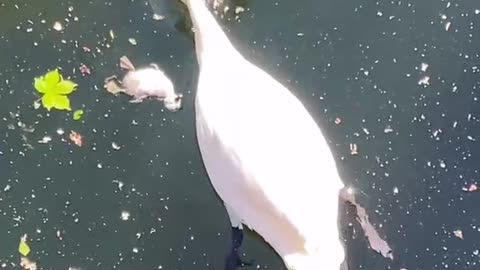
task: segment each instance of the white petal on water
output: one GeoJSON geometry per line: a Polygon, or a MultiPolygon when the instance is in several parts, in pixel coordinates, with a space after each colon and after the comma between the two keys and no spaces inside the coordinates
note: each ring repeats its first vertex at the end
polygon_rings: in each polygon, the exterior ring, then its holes
{"type": "Polygon", "coordinates": [[[429,65],[426,63],[421,63],[421,71],[425,72],[427,69],[429,65]]]}
{"type": "Polygon", "coordinates": [[[238,14],[245,11],[245,9],[243,7],[239,6],[238,5],[235,9],[235,14],[238,14]]]}
{"type": "Polygon", "coordinates": [[[121,213],[121,219],[125,221],[129,220],[130,216],[130,212],[129,212],[125,210],[124,209],[121,213]]]}
{"type": "Polygon", "coordinates": [[[56,21],[53,26],[53,29],[57,31],[62,31],[64,28],[62,24],[58,21],[56,21]]]}
{"type": "Polygon", "coordinates": [[[43,144],[49,143],[52,139],[50,136],[45,136],[40,140],[37,142],[43,144]]]}
{"type": "Polygon", "coordinates": [[[155,20],[164,20],[165,18],[165,16],[157,14],[153,14],[152,18],[155,20]]]}
{"type": "Polygon", "coordinates": [[[113,180],[112,182],[117,184],[117,185],[120,191],[121,189],[122,191],[124,184],[122,181],[117,180],[113,180]]]}
{"type": "Polygon", "coordinates": [[[449,30],[451,26],[451,22],[447,22],[445,25],[445,30],[448,31],[449,31],[449,30]]]}
{"type": "Polygon", "coordinates": [[[446,164],[443,160],[439,160],[440,167],[442,168],[446,168],[446,164]]]}
{"type": "Polygon", "coordinates": [[[430,84],[429,83],[430,77],[428,76],[424,76],[418,81],[418,85],[422,85],[426,86],[430,84]]]}
{"type": "Polygon", "coordinates": [[[135,46],[136,44],[137,46],[137,42],[136,39],[132,38],[129,38],[128,40],[131,44],[135,46]]]}
{"type": "Polygon", "coordinates": [[[115,142],[112,142],[112,148],[115,150],[120,150],[121,147],[115,142]]]}

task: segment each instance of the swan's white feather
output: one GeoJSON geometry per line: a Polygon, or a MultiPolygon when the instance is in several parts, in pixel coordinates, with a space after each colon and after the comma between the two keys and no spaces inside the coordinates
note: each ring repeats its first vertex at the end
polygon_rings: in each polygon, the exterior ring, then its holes
{"type": "Polygon", "coordinates": [[[345,257],[338,231],[338,194],[343,185],[330,149],[320,129],[312,117],[299,100],[285,87],[264,71],[242,57],[228,41],[213,17],[199,0],[186,0],[196,29],[196,48],[200,66],[197,94],[195,102],[197,137],[203,161],[213,186],[231,213],[240,218],[243,223],[260,234],[282,257],[289,268],[298,270],[315,269],[338,269],[345,257]],[[213,46],[222,49],[212,50],[213,46]],[[219,38],[211,41],[217,34],[219,38]]]}

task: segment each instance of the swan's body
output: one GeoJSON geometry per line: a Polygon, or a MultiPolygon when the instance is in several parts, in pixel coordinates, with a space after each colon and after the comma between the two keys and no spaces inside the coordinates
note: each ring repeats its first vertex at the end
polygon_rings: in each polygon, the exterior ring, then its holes
{"type": "Polygon", "coordinates": [[[298,99],[286,88],[265,72],[248,61],[236,51],[202,0],[184,0],[189,9],[194,26],[196,49],[199,65],[198,87],[195,104],[197,136],[202,158],[212,185],[224,202],[233,225],[237,225],[238,220],[260,234],[282,258],[289,269],[301,270],[338,269],[345,259],[344,248],[339,238],[338,221],[338,194],[343,185],[330,149],[321,131],[314,120],[298,99]]]}

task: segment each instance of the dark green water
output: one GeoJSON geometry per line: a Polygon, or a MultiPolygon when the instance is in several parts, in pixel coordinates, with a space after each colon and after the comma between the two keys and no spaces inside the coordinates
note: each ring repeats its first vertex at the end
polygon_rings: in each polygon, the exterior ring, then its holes
{"type": "MultiPolygon", "coordinates": [[[[74,266],[83,269],[221,269],[230,238],[229,221],[204,172],[194,137],[193,101],[197,70],[191,37],[173,26],[182,15],[169,4],[164,21],[151,20],[152,11],[145,1],[14,1],[0,0],[0,173],[0,260],[9,269],[20,260],[17,248],[20,236],[27,232],[30,239],[31,255],[43,269],[67,269],[74,266]],[[118,58],[125,54],[136,64],[159,63],[184,95],[184,110],[176,113],[165,112],[157,103],[130,104],[125,96],[114,97],[103,90],[103,78],[118,72],[118,58]],[[32,108],[36,97],[32,79],[56,67],[78,83],[80,88],[71,96],[73,109],[83,108],[86,113],[82,121],[73,121],[71,114],[32,108]],[[84,135],[84,146],[79,148],[68,141],[70,129],[84,135]],[[92,75],[82,76],[78,68],[82,63],[92,68],[92,75]],[[54,21],[61,21],[66,29],[60,33],[52,29],[54,21]],[[22,131],[19,123],[35,127],[34,133],[22,131]],[[36,142],[46,135],[53,137],[47,145],[36,142]],[[121,220],[122,210],[130,213],[129,221],[121,220]],[[83,45],[92,49],[92,53],[83,53],[83,45]],[[128,38],[136,38],[137,46],[130,44],[128,38]],[[26,147],[22,134],[34,148],[26,147]],[[111,143],[119,144],[120,150],[114,150],[111,143]],[[58,135],[57,129],[64,129],[65,135],[58,135]],[[109,30],[117,36],[112,42],[109,30]],[[116,180],[124,184],[120,190],[116,180]]],[[[480,3],[474,0],[454,1],[383,1],[353,0],[257,1],[237,1],[246,8],[239,21],[220,20],[241,52],[290,87],[314,115],[330,140],[344,180],[363,192],[360,202],[368,209],[372,221],[393,248],[395,260],[389,261],[370,250],[351,214],[345,216],[343,231],[347,239],[349,260],[353,269],[477,269],[479,263],[480,221],[478,192],[466,193],[461,189],[479,180],[480,126],[478,62],[480,46],[477,26],[480,22],[480,3]],[[349,143],[358,144],[359,156],[350,156],[349,143]],[[429,86],[417,84],[423,76],[430,76],[429,86]],[[457,228],[463,231],[464,239],[460,240],[452,234],[457,228]],[[343,119],[340,125],[333,123],[336,117],[343,119]],[[426,71],[421,71],[422,62],[428,64],[426,71]],[[394,132],[385,133],[387,126],[394,132]],[[446,32],[447,21],[452,23],[446,32]]],[[[258,269],[283,269],[281,261],[258,237],[248,233],[242,249],[247,259],[254,259],[258,269]]]]}

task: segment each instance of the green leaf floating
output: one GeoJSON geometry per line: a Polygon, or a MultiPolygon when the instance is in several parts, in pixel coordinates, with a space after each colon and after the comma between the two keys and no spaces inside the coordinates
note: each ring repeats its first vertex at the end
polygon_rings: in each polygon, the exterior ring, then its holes
{"type": "Polygon", "coordinates": [[[73,115],[73,119],[76,120],[80,120],[82,117],[84,113],[85,112],[81,109],[74,111],[73,115]]]}
{"type": "Polygon", "coordinates": [[[41,100],[43,107],[49,111],[53,108],[60,110],[64,110],[71,111],[71,107],[70,102],[68,95],[75,91],[78,85],[72,81],[68,80],[64,80],[57,68],[55,70],[48,72],[43,76],[35,78],[34,81],[34,86],[37,91],[43,95],[41,100]]]}
{"type": "Polygon", "coordinates": [[[18,248],[19,253],[23,256],[27,256],[30,252],[31,250],[29,246],[25,241],[21,241],[18,248]]]}

